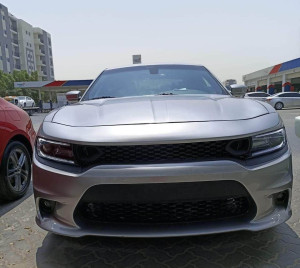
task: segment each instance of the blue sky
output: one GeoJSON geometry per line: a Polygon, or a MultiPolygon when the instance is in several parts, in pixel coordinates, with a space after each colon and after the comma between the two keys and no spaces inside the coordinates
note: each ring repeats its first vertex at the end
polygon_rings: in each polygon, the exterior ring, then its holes
{"type": "Polygon", "coordinates": [[[271,1],[263,0],[240,1],[188,0],[153,0],[149,1],[141,0],[114,1],[90,0],[83,1],[57,0],[46,1],[36,0],[0,0],[9,10],[15,16],[44,29],[51,34],[53,47],[55,75],[56,79],[94,79],[104,68],[132,64],[131,54],[142,54],[143,63],[167,62],[192,63],[202,64],[207,67],[222,81],[229,78],[234,78],[241,82],[242,75],[289,60],[300,56],[300,0],[271,1]]]}

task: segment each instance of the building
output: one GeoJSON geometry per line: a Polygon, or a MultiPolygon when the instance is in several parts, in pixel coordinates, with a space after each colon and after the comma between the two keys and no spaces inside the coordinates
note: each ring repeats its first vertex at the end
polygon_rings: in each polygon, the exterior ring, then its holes
{"type": "Polygon", "coordinates": [[[29,73],[34,71],[38,71],[39,80],[46,81],[54,80],[54,72],[51,37],[50,34],[43,30],[37,27],[34,27],[23,20],[17,18],[8,12],[8,8],[1,4],[0,5],[0,13],[1,17],[0,22],[0,70],[10,74],[14,70],[25,70],[29,73]]]}
{"type": "Polygon", "coordinates": [[[30,73],[37,70],[36,65],[36,59],[34,45],[33,33],[33,29],[31,25],[26,22],[22,20],[18,20],[17,23],[18,34],[19,54],[21,65],[20,65],[22,70],[27,70],[29,74],[30,73]]]}
{"type": "Polygon", "coordinates": [[[44,80],[42,81],[50,80],[54,80],[54,73],[53,60],[52,47],[51,38],[50,34],[43,30],[39,28],[33,28],[34,42],[35,47],[36,63],[37,69],[39,72],[39,80],[44,80]]]}
{"type": "Polygon", "coordinates": [[[300,91],[300,58],[292,60],[275,65],[243,76],[243,80],[246,86],[248,87],[249,91],[262,91],[267,92],[270,94],[274,94],[278,92],[293,91],[300,91]]]}

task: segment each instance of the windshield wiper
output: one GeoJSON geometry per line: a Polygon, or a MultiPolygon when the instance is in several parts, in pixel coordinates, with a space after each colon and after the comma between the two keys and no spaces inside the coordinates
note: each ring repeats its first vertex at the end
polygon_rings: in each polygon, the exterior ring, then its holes
{"type": "Polygon", "coordinates": [[[164,92],[162,93],[157,94],[159,95],[176,95],[176,94],[169,92],[164,92]]]}
{"type": "Polygon", "coordinates": [[[112,96],[101,96],[99,97],[95,97],[91,99],[88,100],[91,100],[101,99],[112,98],[116,98],[112,96]]]}

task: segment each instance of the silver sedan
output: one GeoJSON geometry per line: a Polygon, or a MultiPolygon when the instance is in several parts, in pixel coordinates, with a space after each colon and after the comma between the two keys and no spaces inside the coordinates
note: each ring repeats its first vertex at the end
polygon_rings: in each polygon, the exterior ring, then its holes
{"type": "Polygon", "coordinates": [[[244,97],[245,98],[249,98],[254,100],[265,101],[267,97],[271,96],[270,94],[263,92],[248,92],[250,93],[246,93],[244,97]]]}
{"type": "MultiPolygon", "coordinates": [[[[41,228],[59,234],[76,237],[89,235],[133,237],[154,237],[195,235],[244,230],[258,231],[283,223],[291,216],[292,168],[291,153],[282,121],[277,112],[268,104],[247,99],[233,98],[214,76],[204,66],[188,65],[166,65],[143,65],[105,70],[91,85],[78,103],[61,108],[48,114],[38,132],[34,156],[33,173],[34,192],[37,211],[36,222],[41,228]]],[[[238,88],[232,87],[232,94],[238,88]]]]}
{"type": "Polygon", "coordinates": [[[268,103],[274,107],[275,109],[280,110],[283,108],[291,108],[300,107],[300,94],[296,92],[281,92],[283,93],[278,93],[276,94],[266,98],[267,103],[268,103]]]}

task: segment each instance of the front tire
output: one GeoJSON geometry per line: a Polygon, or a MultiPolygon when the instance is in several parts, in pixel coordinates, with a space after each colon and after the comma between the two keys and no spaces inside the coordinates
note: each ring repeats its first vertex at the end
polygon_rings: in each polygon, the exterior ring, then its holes
{"type": "Polygon", "coordinates": [[[278,101],[275,105],[275,109],[277,110],[281,110],[283,107],[283,103],[279,102],[278,101]]]}
{"type": "Polygon", "coordinates": [[[18,199],[25,195],[27,191],[30,184],[31,176],[31,158],[29,153],[27,149],[23,143],[16,141],[11,141],[7,146],[4,152],[1,165],[0,178],[0,199],[8,200],[10,201],[18,199]]]}

